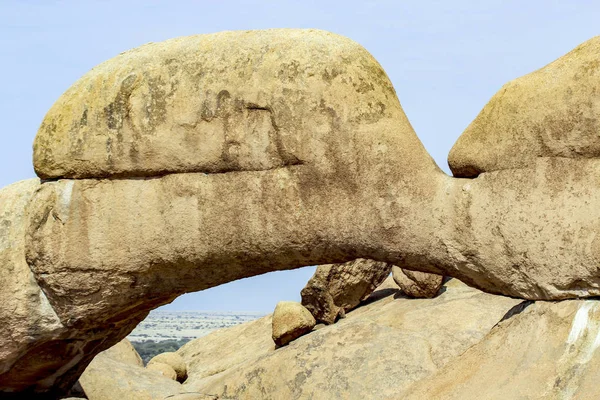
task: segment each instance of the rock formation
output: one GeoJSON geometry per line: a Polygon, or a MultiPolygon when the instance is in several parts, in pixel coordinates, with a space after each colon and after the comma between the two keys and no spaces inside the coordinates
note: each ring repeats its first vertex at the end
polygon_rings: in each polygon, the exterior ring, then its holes
{"type": "Polygon", "coordinates": [[[540,157],[581,158],[600,158],[599,120],[600,102],[597,92],[600,88],[600,35],[582,44],[561,58],[538,70],[506,84],[494,96],[456,142],[449,155],[449,165],[455,176],[473,177],[483,172],[529,167],[540,157]]]}
{"type": "Polygon", "coordinates": [[[595,91],[596,39],[564,57],[548,73],[557,77],[550,92],[542,90],[526,100],[531,129],[512,117],[512,106],[490,108],[509,116],[482,118],[464,136],[486,121],[503,121],[497,131],[487,127],[473,139],[510,144],[512,131],[526,143],[541,143],[527,149],[519,162],[508,145],[510,171],[494,165],[505,147],[482,152],[468,139],[459,139],[451,160],[466,159],[471,146],[483,161],[460,163],[454,169],[485,171],[475,179],[452,179],[440,171],[417,138],[383,69],[364,48],[346,38],[315,30],[269,30],[192,36],[148,45],[124,53],[94,68],[58,99],[42,123],[34,144],[34,167],[43,180],[16,184],[0,191],[0,260],[3,270],[0,315],[5,335],[0,336],[0,388],[5,393],[36,393],[50,395],[67,391],[95,355],[120,341],[152,309],[184,293],[275,270],[369,258],[411,270],[453,276],[484,291],[533,300],[565,299],[600,295],[600,224],[600,159],[596,159],[594,98],[584,99],[595,91]],[[538,140],[540,131],[558,139],[538,140]]]}
{"type": "MultiPolygon", "coordinates": [[[[596,381],[600,366],[600,355],[597,351],[600,328],[600,303],[596,300],[576,300],[557,302],[531,302],[483,293],[452,279],[445,283],[440,295],[433,299],[411,299],[400,295],[391,277],[376,290],[366,302],[348,313],[347,318],[306,335],[282,348],[275,350],[270,335],[271,316],[215,332],[186,344],[178,352],[190,367],[188,381],[177,387],[169,399],[204,398],[222,399],[337,398],[360,399],[376,397],[386,399],[493,399],[497,398],[594,399],[600,396],[596,381]],[[244,337],[244,346],[230,346],[240,338],[244,337]],[[395,343],[395,350],[390,352],[389,343],[395,343]]],[[[108,391],[114,375],[109,370],[97,375],[98,382],[104,380],[106,393],[96,391],[92,400],[111,399],[114,392],[108,391]]],[[[123,386],[118,398],[127,400],[142,386],[134,386],[129,393],[123,386]]],[[[152,397],[139,397],[161,400],[164,392],[158,392],[152,397]]],[[[96,357],[92,364],[106,357],[104,353],[96,357]]],[[[130,367],[145,370],[134,362],[130,367]]]]}
{"type": "Polygon", "coordinates": [[[277,305],[273,313],[272,324],[272,338],[277,347],[286,345],[292,341],[309,332],[315,327],[316,323],[315,319],[307,309],[299,303],[291,301],[280,301],[277,305]]]}
{"type": "Polygon", "coordinates": [[[390,274],[393,265],[387,263],[364,259],[358,259],[346,263],[322,265],[318,266],[313,276],[301,291],[302,305],[306,307],[317,321],[327,324],[333,324],[336,319],[355,307],[369,296],[390,274]]]}
{"type": "Polygon", "coordinates": [[[487,294],[468,287],[456,280],[448,281],[445,292],[433,299],[411,299],[395,295],[400,291],[390,277],[384,286],[378,289],[366,303],[349,312],[346,318],[301,337],[283,348],[274,350],[271,342],[245,339],[244,346],[250,349],[242,358],[230,347],[214,345],[235,341],[243,330],[245,338],[269,337],[270,333],[268,323],[270,316],[232,328],[222,329],[188,343],[177,352],[189,363],[188,379],[182,386],[182,390],[199,392],[234,399],[277,399],[286,398],[361,399],[380,398],[400,398],[416,382],[425,382],[439,370],[456,359],[469,348],[483,340],[500,320],[521,304],[521,300],[487,294]]]}
{"type": "Polygon", "coordinates": [[[148,364],[146,368],[147,370],[159,372],[161,375],[167,378],[172,380],[177,381],[177,373],[173,368],[173,367],[167,364],[160,362],[155,362],[151,364],[148,364]]]}
{"type": "Polygon", "coordinates": [[[439,275],[420,272],[416,271],[404,270],[395,266],[392,269],[393,279],[403,292],[405,294],[411,297],[420,298],[431,298],[436,296],[443,283],[443,277],[439,275]]]}
{"type": "Polygon", "coordinates": [[[448,363],[428,379],[415,384],[403,398],[414,400],[426,398],[431,399],[460,400],[505,398],[509,399],[524,398],[541,399],[600,399],[600,391],[597,384],[597,377],[600,372],[600,353],[596,351],[600,344],[600,302],[596,300],[573,300],[560,302],[536,302],[528,307],[521,313],[505,321],[500,322],[486,337],[459,357],[448,363]]]}
{"type": "Polygon", "coordinates": [[[79,380],[81,386],[89,400],[161,400],[168,396],[182,392],[182,385],[173,379],[164,376],[160,372],[147,369],[140,363],[141,359],[128,341],[123,341],[96,356],[86,369],[79,380]]]}
{"type": "Polygon", "coordinates": [[[153,364],[163,364],[168,366],[173,369],[176,375],[174,379],[182,383],[187,377],[187,367],[184,361],[179,354],[172,352],[166,352],[157,355],[149,361],[147,366],[149,367],[153,364]]]}

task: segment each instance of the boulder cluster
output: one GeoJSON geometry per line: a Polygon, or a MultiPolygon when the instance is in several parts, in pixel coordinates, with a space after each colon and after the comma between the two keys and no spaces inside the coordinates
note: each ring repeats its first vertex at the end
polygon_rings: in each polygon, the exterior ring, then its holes
{"type": "Polygon", "coordinates": [[[301,293],[302,299],[301,303],[285,301],[278,303],[273,315],[273,339],[278,346],[284,345],[311,331],[319,323],[328,325],[332,324],[339,318],[344,318],[346,313],[355,308],[365,300],[369,298],[373,291],[383,283],[393,269],[395,281],[405,295],[416,298],[431,298],[437,294],[442,285],[443,277],[438,275],[411,271],[404,271],[400,268],[387,263],[364,259],[357,259],[346,263],[323,265],[318,266],[315,273],[301,293]]]}
{"type": "MultiPolygon", "coordinates": [[[[0,395],[57,398],[70,391],[86,368],[94,370],[95,356],[120,342],[153,309],[185,293],[276,270],[323,264],[302,293],[302,305],[283,305],[268,326],[279,347],[279,363],[302,347],[306,366],[315,347],[335,331],[350,357],[315,350],[322,357],[332,356],[332,368],[355,366],[355,375],[372,369],[379,351],[368,344],[380,333],[339,318],[367,307],[354,308],[393,270],[394,279],[407,296],[438,298],[405,300],[407,304],[439,300],[450,288],[439,290],[445,276],[459,279],[481,295],[479,306],[492,299],[536,301],[520,313],[502,310],[474,341],[463,340],[471,328],[465,325],[451,356],[437,356],[432,344],[429,361],[415,358],[431,380],[406,395],[434,398],[447,389],[446,398],[459,398],[476,386],[492,398],[516,382],[535,381],[547,389],[539,396],[570,396],[592,385],[583,368],[595,362],[595,300],[576,300],[600,296],[600,96],[600,38],[593,38],[544,68],[504,85],[458,140],[448,157],[454,178],[440,171],[416,136],[382,67],[364,48],[349,39],[323,31],[276,29],[190,36],[147,45],[128,51],[90,70],[58,99],[45,117],[34,141],[34,166],[39,178],[16,183],[0,190],[0,395]],[[548,384],[546,369],[490,384],[495,356],[510,358],[502,349],[502,341],[517,341],[535,320],[561,325],[546,331],[558,339],[567,331],[568,355],[557,345],[542,357],[556,376],[577,376],[579,380],[560,379],[548,384]],[[486,357],[485,371],[465,373],[478,357],[486,357]],[[330,325],[290,343],[290,338],[309,331],[317,321],[330,325]]],[[[182,349],[183,365],[167,354],[143,370],[170,383],[159,384],[163,393],[190,380],[190,364],[182,349]]],[[[257,376],[239,392],[249,398],[270,385],[265,356],[244,373],[257,376]]],[[[317,382],[309,371],[280,366],[308,389],[317,382]]],[[[331,397],[344,397],[352,385],[350,374],[332,388],[331,397]]],[[[214,368],[210,387],[227,374],[214,368]]],[[[525,362],[532,349],[519,343],[525,362]]],[[[118,375],[127,380],[139,373],[139,364],[133,373],[118,375]]],[[[221,392],[239,393],[229,383],[221,392]]],[[[131,370],[131,360],[120,363],[131,370]]],[[[376,381],[364,380],[365,389],[376,381]]]]}

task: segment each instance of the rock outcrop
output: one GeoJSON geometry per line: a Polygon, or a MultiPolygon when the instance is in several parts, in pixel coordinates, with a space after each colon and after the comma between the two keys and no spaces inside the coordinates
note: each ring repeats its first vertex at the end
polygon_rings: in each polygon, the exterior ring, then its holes
{"type": "Polygon", "coordinates": [[[106,357],[126,364],[135,365],[142,367],[145,365],[141,357],[128,339],[123,339],[115,345],[106,350],[101,353],[103,355],[100,357],[106,357]]]}
{"type": "MultiPolygon", "coordinates": [[[[48,379],[36,352],[24,354],[21,348],[9,356],[39,367],[22,381],[7,378],[3,390],[67,390],[94,354],[115,344],[151,310],[183,293],[278,269],[350,260],[369,246],[362,236],[376,234],[368,226],[426,200],[438,182],[425,177],[439,171],[416,137],[381,66],[358,44],[334,34],[311,30],[271,30],[194,36],[144,46],[121,55],[90,71],[58,100],[43,121],[34,145],[34,165],[41,178],[89,178],[48,181],[40,186],[30,204],[27,221],[22,222],[27,263],[58,320],[69,335],[57,336],[45,330],[33,347],[53,337],[61,347],[65,338],[79,345],[78,357],[45,357],[70,368],[65,380],[48,379]],[[377,209],[359,210],[372,198],[379,198],[377,209]],[[389,178],[407,189],[388,188],[389,178]],[[397,190],[409,194],[397,202],[397,190]]],[[[390,232],[401,226],[403,231],[420,230],[428,222],[410,219],[376,228],[390,232]]],[[[410,239],[401,247],[417,253],[418,240],[410,239]]],[[[51,366],[58,376],[66,374],[60,364],[51,366]]]]}
{"type": "Polygon", "coordinates": [[[357,259],[346,263],[322,265],[318,266],[313,276],[301,291],[302,305],[308,309],[317,321],[327,324],[333,324],[336,319],[355,307],[369,296],[389,275],[392,268],[391,264],[365,259],[357,259]]]}
{"type": "Polygon", "coordinates": [[[232,349],[214,344],[235,341],[243,330],[245,338],[269,336],[268,316],[260,320],[217,331],[188,343],[178,351],[188,363],[188,380],[182,386],[183,390],[210,394],[223,398],[247,399],[316,398],[335,398],[360,399],[391,396],[398,399],[415,381],[425,381],[438,370],[484,338],[500,320],[523,301],[501,296],[489,295],[468,287],[456,280],[449,281],[444,292],[434,299],[410,299],[402,296],[390,277],[363,305],[349,312],[346,318],[301,337],[283,348],[273,350],[272,342],[244,340],[245,346],[252,348],[252,353],[231,359],[232,349]]]}
{"type": "Polygon", "coordinates": [[[309,332],[315,327],[316,323],[315,319],[305,307],[299,303],[291,301],[280,301],[277,305],[273,313],[272,322],[272,338],[277,347],[284,346],[309,332]]]}
{"type": "Polygon", "coordinates": [[[166,377],[160,372],[145,368],[139,363],[141,359],[129,342],[125,340],[97,355],[85,370],[79,381],[86,396],[89,400],[162,400],[168,396],[181,393],[183,387],[173,379],[166,377]]]}
{"type": "Polygon", "coordinates": [[[157,355],[151,359],[148,363],[148,368],[152,364],[158,363],[167,365],[173,369],[176,375],[175,378],[177,381],[182,382],[187,378],[187,367],[184,361],[178,353],[172,352],[166,352],[157,355]]]}
{"type": "Polygon", "coordinates": [[[536,302],[517,315],[500,323],[482,340],[459,357],[448,363],[428,379],[414,384],[403,398],[414,400],[426,398],[434,400],[523,398],[538,399],[600,399],[600,390],[597,384],[597,377],[600,372],[600,354],[597,350],[600,344],[600,302],[596,300],[556,302],[536,302]]]}
{"type": "MultiPolygon", "coordinates": [[[[596,378],[600,370],[599,336],[600,328],[600,302],[596,300],[574,300],[558,302],[531,302],[483,293],[452,279],[445,283],[440,295],[433,299],[415,299],[404,297],[390,277],[362,304],[337,323],[312,332],[275,351],[270,335],[271,316],[215,332],[190,342],[177,351],[190,367],[188,380],[183,385],[169,386],[174,392],[168,399],[225,399],[336,398],[359,399],[376,397],[389,400],[399,398],[439,400],[495,398],[594,399],[600,396],[596,378]],[[228,345],[242,338],[244,347],[228,345]],[[396,346],[390,351],[390,342],[396,346]]],[[[106,384],[91,400],[119,398],[130,399],[140,386],[122,387],[116,392],[106,384]]],[[[139,373],[143,369],[134,360],[128,365],[139,373]]],[[[155,396],[142,398],[163,399],[164,391],[156,392],[155,396]]],[[[96,357],[92,364],[106,358],[106,352],[96,357]]],[[[104,370],[103,379],[113,379],[111,374],[104,370]]],[[[117,373],[127,372],[118,366],[117,373]]],[[[113,368],[123,362],[106,366],[113,368]]]]}
{"type": "Polygon", "coordinates": [[[543,68],[508,83],[497,92],[456,142],[449,155],[449,166],[456,177],[473,177],[483,172],[528,167],[533,165],[538,157],[585,158],[600,158],[600,139],[598,135],[600,128],[600,99],[596,93],[600,88],[600,35],[582,44],[567,54],[543,68]]]}
{"type": "Polygon", "coordinates": [[[173,367],[167,364],[160,362],[155,362],[151,364],[148,364],[146,368],[147,370],[159,372],[161,375],[169,379],[177,381],[177,373],[173,368],[173,367]]]}
{"type": "Polygon", "coordinates": [[[404,270],[395,266],[392,269],[393,279],[405,295],[416,298],[431,298],[436,296],[442,286],[444,277],[434,274],[430,274],[416,271],[404,270]]]}
{"type": "MultiPolygon", "coordinates": [[[[544,91],[527,101],[527,106],[550,110],[538,125],[551,132],[575,118],[563,144],[574,151],[533,154],[552,157],[524,157],[519,169],[493,171],[468,180],[448,177],[439,170],[416,136],[383,69],[364,48],[346,38],[315,30],[270,30],[194,36],[143,46],[111,59],[89,72],[60,98],[43,121],[34,145],[34,167],[44,181],[14,185],[0,192],[0,220],[5,234],[0,237],[3,287],[0,319],[8,322],[1,338],[0,386],[5,393],[58,393],[69,389],[95,354],[119,342],[150,310],[183,294],[274,270],[368,258],[407,269],[456,277],[481,290],[532,300],[565,299],[600,295],[600,239],[600,159],[593,158],[595,145],[586,118],[591,109],[583,99],[593,83],[578,91],[567,111],[544,91]],[[579,137],[590,146],[587,153],[572,145],[579,137]]],[[[576,51],[590,68],[582,82],[595,77],[595,39],[576,51]]],[[[567,77],[586,70],[570,55],[559,64],[567,77]]]]}

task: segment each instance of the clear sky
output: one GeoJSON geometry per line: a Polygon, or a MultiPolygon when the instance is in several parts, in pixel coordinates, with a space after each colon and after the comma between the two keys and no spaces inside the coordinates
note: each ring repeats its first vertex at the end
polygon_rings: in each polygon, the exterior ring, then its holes
{"type": "MultiPolygon", "coordinates": [[[[320,28],[350,37],[364,46],[384,67],[395,87],[403,107],[418,135],[439,165],[447,172],[446,156],[453,143],[495,92],[506,82],[543,66],[600,32],[600,1],[509,0],[396,1],[225,1],[166,1],[134,0],[104,1],[0,0],[0,187],[22,179],[34,177],[31,160],[33,138],[46,112],[60,95],[81,76],[95,65],[133,47],[178,36],[232,30],[279,28],[320,28]]],[[[298,300],[300,291],[313,272],[313,267],[298,270],[279,272],[242,280],[201,292],[180,297],[165,309],[190,310],[272,311],[278,300],[298,300]]]]}

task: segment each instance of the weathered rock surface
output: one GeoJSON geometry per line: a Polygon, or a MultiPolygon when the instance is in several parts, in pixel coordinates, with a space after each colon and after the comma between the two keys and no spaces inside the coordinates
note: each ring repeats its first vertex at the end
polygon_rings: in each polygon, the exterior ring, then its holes
{"type": "MultiPolygon", "coordinates": [[[[0,392],[4,398],[9,396],[33,398],[34,393],[46,393],[49,397],[56,396],[69,390],[95,354],[112,345],[116,339],[107,337],[100,323],[94,327],[78,326],[69,326],[60,319],[37,282],[26,261],[25,254],[26,228],[28,224],[27,207],[32,198],[41,187],[38,178],[16,183],[0,190],[0,300],[0,366],[0,392]]],[[[103,326],[112,330],[115,337],[127,334],[145,315],[144,313],[132,314],[132,319],[103,326]]]]}
{"type": "Polygon", "coordinates": [[[177,39],[168,43],[143,46],[97,68],[70,89],[49,112],[35,142],[35,166],[41,177],[121,177],[117,180],[89,179],[48,181],[42,184],[29,208],[26,248],[28,264],[66,330],[84,346],[94,336],[94,346],[76,366],[74,376],[81,372],[95,353],[119,341],[151,309],[174,299],[180,294],[279,269],[346,261],[374,252],[398,257],[398,250],[424,255],[426,246],[420,238],[437,224],[429,215],[407,212],[429,202],[445,179],[415,135],[382,68],[363,48],[346,38],[319,31],[274,30],[265,32],[237,32],[177,39]],[[244,62],[231,62],[232,47],[238,50],[244,40],[244,62]],[[155,87],[178,86],[177,93],[165,94],[155,87]],[[151,102],[147,115],[138,113],[140,102],[151,102]],[[372,237],[382,238],[382,249],[373,250],[372,237]],[[126,95],[132,79],[136,79],[131,96],[126,95]],[[138,136],[140,125],[150,133],[138,136]]]}
{"type": "Polygon", "coordinates": [[[277,346],[284,346],[311,331],[316,324],[315,319],[307,309],[298,302],[288,301],[280,301],[277,305],[273,313],[272,322],[272,338],[277,346]]]}
{"type": "MultiPolygon", "coordinates": [[[[324,139],[334,131],[359,137],[360,125],[375,133],[397,118],[400,130],[408,128],[408,122],[400,108],[393,88],[382,69],[369,53],[353,41],[331,33],[315,30],[272,29],[263,31],[227,32],[178,38],[133,49],[99,65],[86,74],[61,96],[45,117],[34,144],[34,166],[39,176],[45,178],[84,178],[108,176],[153,176],[176,172],[195,172],[262,171],[311,163],[316,159],[334,161],[336,154],[322,154],[329,151],[324,139]]],[[[428,162],[426,152],[414,137],[410,146],[428,162]]],[[[345,144],[347,151],[353,152],[353,140],[345,144]]]]}
{"type": "Polygon", "coordinates": [[[600,276],[596,267],[600,259],[600,239],[598,235],[600,212],[600,159],[537,158],[532,168],[490,172],[471,180],[460,180],[456,188],[455,214],[449,221],[455,240],[447,242],[449,252],[455,254],[454,268],[450,263],[447,275],[457,277],[469,284],[493,292],[533,300],[574,298],[600,295],[600,276]]]}
{"type": "Polygon", "coordinates": [[[383,297],[376,291],[366,305],[357,308],[337,323],[312,332],[277,350],[264,341],[259,345],[244,339],[244,344],[256,350],[256,355],[250,354],[226,365],[221,363],[221,350],[228,359],[232,350],[213,345],[216,338],[223,342],[237,340],[242,329],[250,336],[270,336],[267,318],[237,327],[221,330],[188,343],[179,352],[190,365],[188,381],[181,387],[187,390],[236,399],[325,398],[361,399],[387,395],[401,395],[413,382],[426,378],[480,340],[520,301],[506,297],[485,294],[454,280],[448,282],[444,293],[434,299],[409,299],[401,296],[390,277],[386,286],[381,289],[383,297]],[[221,366],[208,375],[210,360],[221,366]],[[202,363],[194,363],[193,354],[202,354],[202,363]],[[210,345],[204,347],[205,339],[210,345]]]}
{"type": "Polygon", "coordinates": [[[128,339],[124,339],[119,342],[113,346],[106,350],[101,353],[103,357],[107,357],[113,360],[121,362],[127,364],[143,367],[144,363],[142,359],[128,339]]]}
{"type": "Polygon", "coordinates": [[[0,190],[0,300],[0,339],[0,386],[20,390],[27,388],[34,381],[38,379],[47,381],[38,383],[39,387],[50,388],[54,383],[51,370],[62,366],[62,360],[54,360],[48,357],[43,357],[32,366],[28,355],[46,351],[42,342],[52,341],[53,337],[60,337],[59,333],[63,327],[44,294],[40,289],[25,259],[26,206],[40,185],[39,180],[33,179],[13,184],[0,190]]]}
{"type": "MultiPolygon", "coordinates": [[[[493,171],[470,181],[449,178],[437,168],[415,135],[382,68],[363,48],[348,39],[315,30],[275,30],[263,32],[234,32],[177,39],[132,50],[94,69],[61,97],[45,119],[35,143],[35,168],[42,177],[90,178],[46,181],[36,190],[31,201],[0,203],[8,208],[9,234],[18,239],[2,255],[4,264],[21,272],[1,279],[37,282],[14,300],[16,304],[40,304],[41,310],[31,314],[39,335],[7,338],[5,365],[0,380],[3,391],[46,391],[68,389],[95,354],[120,341],[151,309],[174,299],[180,294],[279,269],[349,261],[361,257],[394,264],[405,269],[453,276],[483,290],[529,299],[559,299],[600,295],[598,223],[600,216],[600,160],[592,158],[538,158],[523,169],[493,171]],[[24,234],[25,265],[18,247],[24,234]]],[[[5,320],[14,321],[24,315],[21,311],[5,320]]],[[[20,198],[18,194],[6,192],[3,198],[20,198]]]]}
{"type": "Polygon", "coordinates": [[[318,322],[329,324],[334,323],[337,317],[352,309],[365,299],[389,276],[391,269],[391,264],[365,259],[357,259],[346,263],[322,265],[318,266],[313,276],[301,291],[302,305],[308,309],[318,322]]]}
{"type": "Polygon", "coordinates": [[[155,362],[151,364],[149,363],[146,368],[147,370],[159,372],[160,374],[169,379],[178,381],[177,377],[177,373],[173,368],[172,366],[165,364],[161,362],[155,362]]]}
{"type": "Polygon", "coordinates": [[[80,384],[89,400],[162,400],[167,396],[180,393],[182,388],[181,384],[165,376],[160,372],[147,369],[140,365],[136,357],[131,356],[133,348],[128,342],[122,341],[116,346],[96,355],[79,379],[80,384]]]}
{"type": "Polygon", "coordinates": [[[597,350],[600,344],[600,303],[597,299],[584,301],[537,302],[529,306],[520,314],[498,324],[486,338],[466,351],[463,355],[451,361],[426,380],[415,383],[406,394],[405,399],[460,400],[479,399],[595,399],[600,398],[600,390],[597,384],[597,378],[600,371],[600,354],[597,350]]]}
{"type": "Polygon", "coordinates": [[[449,166],[456,177],[472,177],[484,172],[525,167],[533,165],[537,157],[600,158],[600,118],[600,97],[596,94],[600,88],[600,35],[582,44],[572,51],[541,69],[510,82],[501,88],[459,138],[449,154],[449,166]]]}
{"type": "Polygon", "coordinates": [[[395,266],[392,269],[393,279],[400,288],[402,292],[410,297],[419,298],[431,298],[436,296],[443,284],[443,276],[415,271],[405,270],[395,266]]]}
{"type": "Polygon", "coordinates": [[[259,319],[225,329],[215,331],[204,337],[188,342],[177,351],[184,359],[188,367],[188,375],[197,380],[216,375],[235,366],[255,357],[259,357],[274,350],[275,346],[272,339],[272,314],[259,319]],[[240,345],[230,345],[233,343],[240,343],[240,345]]]}
{"type": "Polygon", "coordinates": [[[157,355],[148,362],[148,366],[154,363],[160,363],[165,364],[169,366],[174,370],[176,374],[176,378],[179,382],[183,382],[187,377],[187,368],[186,364],[179,354],[172,352],[166,352],[157,355]]]}

